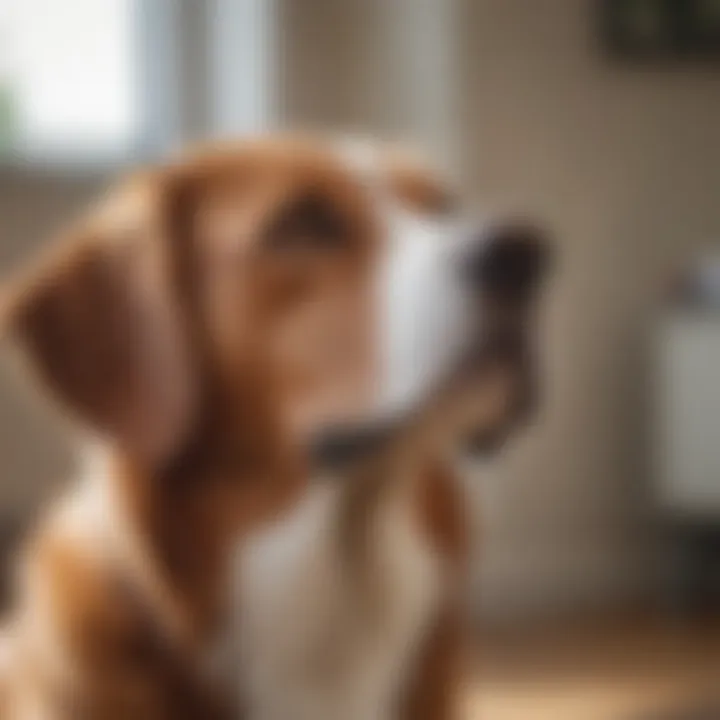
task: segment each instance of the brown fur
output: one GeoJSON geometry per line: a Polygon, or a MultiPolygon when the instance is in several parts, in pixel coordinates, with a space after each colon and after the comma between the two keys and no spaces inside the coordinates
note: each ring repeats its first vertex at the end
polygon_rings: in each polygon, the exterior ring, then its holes
{"type": "Polygon", "coordinates": [[[468,517],[456,478],[448,467],[438,463],[429,463],[418,487],[418,510],[424,526],[436,549],[449,563],[452,570],[447,595],[435,622],[424,640],[404,695],[401,717],[414,720],[450,720],[459,716],[459,702],[461,698],[466,619],[462,601],[467,577],[470,546],[468,517]]]}
{"type": "Polygon", "coordinates": [[[395,195],[413,211],[433,215],[445,215],[455,210],[458,203],[458,199],[449,187],[447,183],[440,180],[436,173],[424,166],[422,162],[412,157],[396,151],[387,155],[387,175],[390,186],[395,195]]]}

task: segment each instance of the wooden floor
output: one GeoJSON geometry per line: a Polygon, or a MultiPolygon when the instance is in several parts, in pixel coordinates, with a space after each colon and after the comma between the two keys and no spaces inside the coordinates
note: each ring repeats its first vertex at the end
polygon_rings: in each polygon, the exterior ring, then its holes
{"type": "Polygon", "coordinates": [[[488,720],[720,720],[720,622],[685,623],[645,619],[606,623],[582,627],[545,629],[511,635],[496,635],[483,638],[475,681],[468,691],[466,718],[488,720]]]}

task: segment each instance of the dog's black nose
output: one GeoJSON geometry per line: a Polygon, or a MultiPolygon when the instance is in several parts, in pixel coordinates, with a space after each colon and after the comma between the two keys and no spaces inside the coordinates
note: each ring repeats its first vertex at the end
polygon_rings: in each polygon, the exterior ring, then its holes
{"type": "Polygon", "coordinates": [[[511,221],[496,224],[484,230],[478,237],[464,261],[467,275],[477,292],[502,300],[523,301],[530,297],[545,273],[549,262],[549,246],[544,234],[536,225],[523,221],[511,221]]]}

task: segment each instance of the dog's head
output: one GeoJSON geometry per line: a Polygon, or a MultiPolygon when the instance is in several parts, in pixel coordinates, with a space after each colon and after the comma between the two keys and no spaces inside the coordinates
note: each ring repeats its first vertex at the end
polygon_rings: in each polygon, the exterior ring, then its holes
{"type": "Polygon", "coordinates": [[[526,409],[531,387],[527,321],[533,293],[543,266],[544,246],[537,232],[528,226],[502,224],[471,227],[459,216],[447,191],[431,174],[378,150],[356,150],[307,141],[259,141],[203,152],[138,178],[119,190],[68,234],[56,252],[11,288],[4,315],[49,386],[84,423],[147,464],[167,462],[204,428],[242,447],[250,427],[264,428],[263,437],[281,438],[302,447],[329,429],[377,427],[418,412],[433,395],[459,377],[505,383],[505,395],[496,412],[467,416],[462,433],[475,429],[480,440],[503,432],[526,409]]]}

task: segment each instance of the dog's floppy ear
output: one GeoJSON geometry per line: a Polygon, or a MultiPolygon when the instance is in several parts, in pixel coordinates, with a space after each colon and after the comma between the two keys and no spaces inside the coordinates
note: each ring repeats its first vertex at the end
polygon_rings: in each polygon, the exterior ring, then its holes
{"type": "Polygon", "coordinates": [[[157,183],[112,195],[108,204],[71,233],[26,276],[19,278],[9,289],[2,311],[3,329],[17,338],[43,381],[81,421],[142,461],[156,463],[168,459],[188,430],[193,402],[191,362],[173,275],[172,238],[164,237],[166,205],[157,183]]]}

